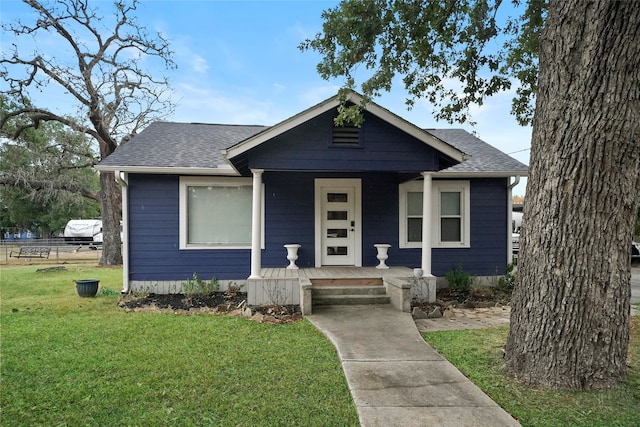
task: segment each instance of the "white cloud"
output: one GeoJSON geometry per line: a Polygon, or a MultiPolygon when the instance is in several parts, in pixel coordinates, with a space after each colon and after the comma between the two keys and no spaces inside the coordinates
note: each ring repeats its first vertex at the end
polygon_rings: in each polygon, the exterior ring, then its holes
{"type": "Polygon", "coordinates": [[[301,105],[303,106],[300,111],[313,106],[337,94],[340,87],[341,86],[334,84],[327,83],[315,86],[310,86],[302,90],[298,98],[301,105]]]}
{"type": "Polygon", "coordinates": [[[196,54],[192,54],[191,57],[191,66],[193,70],[199,73],[204,73],[210,68],[206,59],[196,54]]]}

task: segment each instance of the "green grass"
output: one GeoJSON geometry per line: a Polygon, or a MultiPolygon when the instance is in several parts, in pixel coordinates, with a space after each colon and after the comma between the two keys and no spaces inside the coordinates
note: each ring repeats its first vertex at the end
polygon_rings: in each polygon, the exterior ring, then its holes
{"type": "Polygon", "coordinates": [[[118,295],[108,291],[121,289],[121,269],[67,266],[67,271],[36,273],[37,266],[4,267],[0,270],[1,322],[1,417],[3,426],[107,425],[246,426],[329,426],[358,425],[358,419],[338,357],[332,345],[307,320],[285,325],[258,324],[241,318],[217,315],[180,316],[163,313],[124,312],[117,307],[118,295]],[[99,278],[102,289],[96,298],[81,298],[77,296],[73,279],[99,278]]]}
{"type": "Polygon", "coordinates": [[[502,407],[520,421],[523,426],[608,426],[640,426],[640,317],[634,316],[635,326],[632,331],[631,362],[628,378],[621,385],[608,390],[575,392],[542,390],[529,388],[516,383],[507,376],[502,367],[502,350],[506,341],[508,326],[492,329],[426,333],[422,334],[428,342],[502,407]]]}

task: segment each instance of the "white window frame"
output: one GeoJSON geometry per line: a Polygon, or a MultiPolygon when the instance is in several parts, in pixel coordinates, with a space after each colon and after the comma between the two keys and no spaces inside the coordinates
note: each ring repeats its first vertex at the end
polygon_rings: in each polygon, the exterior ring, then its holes
{"type": "MultiPolygon", "coordinates": [[[[251,240],[245,245],[214,245],[190,244],[187,242],[188,230],[188,224],[187,199],[188,195],[187,188],[190,186],[247,186],[252,188],[252,178],[207,177],[201,177],[181,176],[179,186],[179,248],[182,250],[200,250],[204,249],[208,250],[235,249],[251,249],[251,240]]],[[[261,247],[264,250],[264,183],[261,189],[262,193],[261,220],[262,224],[261,247]]],[[[247,207],[251,210],[251,206],[247,207]]],[[[252,227],[250,222],[249,227],[252,227]]]]}
{"type": "MultiPolygon", "coordinates": [[[[436,248],[468,248],[471,246],[470,237],[470,181],[466,180],[446,180],[432,180],[431,208],[432,210],[431,220],[432,236],[431,247],[436,248]],[[455,242],[443,242],[440,237],[441,235],[440,194],[443,192],[459,192],[461,195],[461,212],[462,220],[461,241],[455,242]]],[[[413,192],[423,193],[424,185],[422,180],[400,183],[399,190],[399,248],[422,248],[422,241],[408,242],[407,217],[407,205],[408,193],[413,192]]]]}

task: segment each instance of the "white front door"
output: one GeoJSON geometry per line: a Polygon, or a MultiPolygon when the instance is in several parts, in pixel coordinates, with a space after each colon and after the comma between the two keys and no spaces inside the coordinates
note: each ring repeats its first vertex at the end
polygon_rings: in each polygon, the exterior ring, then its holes
{"type": "Polygon", "coordinates": [[[360,197],[361,185],[359,179],[316,179],[316,195],[316,266],[361,266],[361,226],[360,197]]]}

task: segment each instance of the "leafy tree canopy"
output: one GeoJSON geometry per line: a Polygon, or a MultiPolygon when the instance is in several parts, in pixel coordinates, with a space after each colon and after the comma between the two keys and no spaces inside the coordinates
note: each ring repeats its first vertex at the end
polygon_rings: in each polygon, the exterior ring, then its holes
{"type": "MultiPolygon", "coordinates": [[[[435,118],[449,121],[465,122],[470,120],[469,106],[483,104],[484,99],[501,91],[508,91],[516,87],[511,110],[521,125],[530,124],[532,120],[537,80],[539,37],[546,16],[547,2],[542,0],[504,2],[500,0],[344,0],[338,6],[323,13],[323,31],[300,45],[301,50],[315,50],[324,57],[317,67],[321,76],[326,79],[341,77],[345,79],[342,94],[346,94],[345,89],[355,89],[363,94],[367,100],[380,95],[381,91],[389,91],[395,78],[400,76],[409,95],[407,103],[410,108],[418,98],[427,98],[434,107],[435,118]],[[363,79],[358,88],[356,79],[363,79]]],[[[357,122],[362,119],[357,106],[342,109],[338,120],[357,122]]]]}

